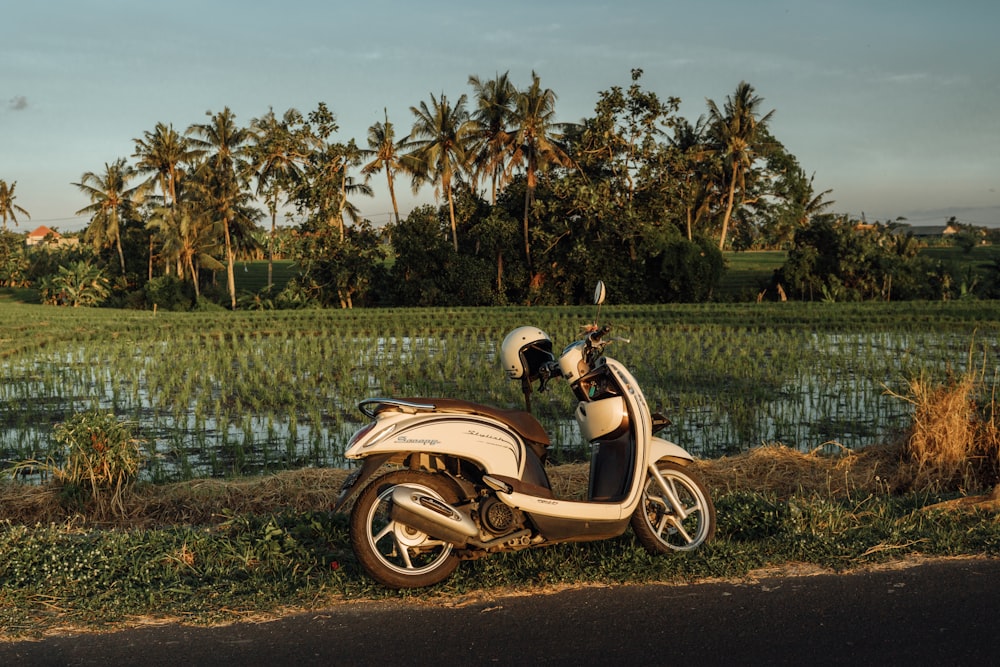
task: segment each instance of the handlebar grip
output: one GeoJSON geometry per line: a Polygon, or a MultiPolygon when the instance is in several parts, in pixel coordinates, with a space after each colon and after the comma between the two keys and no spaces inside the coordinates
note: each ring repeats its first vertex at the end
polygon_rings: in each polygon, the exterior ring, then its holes
{"type": "Polygon", "coordinates": [[[605,325],[600,328],[592,333],[591,333],[589,337],[592,342],[599,342],[611,329],[610,325],[605,325]]]}

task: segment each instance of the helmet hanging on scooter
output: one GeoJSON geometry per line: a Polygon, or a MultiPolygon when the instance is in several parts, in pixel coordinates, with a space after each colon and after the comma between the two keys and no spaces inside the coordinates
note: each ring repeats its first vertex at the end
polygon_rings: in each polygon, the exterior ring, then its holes
{"type": "Polygon", "coordinates": [[[515,329],[506,335],[502,343],[500,352],[501,362],[509,379],[525,379],[530,382],[538,377],[540,370],[544,363],[554,361],[554,356],[552,352],[552,341],[546,333],[537,327],[523,326],[515,329]]]}

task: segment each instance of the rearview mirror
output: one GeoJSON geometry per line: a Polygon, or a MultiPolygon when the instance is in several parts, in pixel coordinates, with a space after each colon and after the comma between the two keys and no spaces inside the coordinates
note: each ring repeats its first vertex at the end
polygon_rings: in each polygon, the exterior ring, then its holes
{"type": "Polygon", "coordinates": [[[595,305],[601,305],[605,300],[606,294],[606,290],[605,286],[603,282],[599,280],[596,285],[593,298],[595,305]]]}

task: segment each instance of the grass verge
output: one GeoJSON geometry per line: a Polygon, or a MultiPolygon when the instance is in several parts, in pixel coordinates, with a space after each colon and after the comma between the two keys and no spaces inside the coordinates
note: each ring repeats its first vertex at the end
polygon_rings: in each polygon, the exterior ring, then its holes
{"type": "MultiPolygon", "coordinates": [[[[4,505],[7,517],[0,526],[0,622],[6,639],[35,637],[69,628],[96,631],[168,620],[204,624],[276,617],[289,611],[316,609],[343,601],[394,598],[453,603],[464,596],[567,585],[666,582],[744,578],[761,569],[803,564],[839,571],[922,556],[1000,556],[1000,522],[991,504],[967,505],[959,513],[939,504],[962,494],[921,492],[889,494],[883,481],[892,452],[830,456],[797,453],[782,447],[767,447],[730,459],[698,462],[717,502],[719,528],[716,540],[694,553],[650,557],[628,533],[617,539],[498,555],[462,564],[455,576],[435,588],[413,592],[389,591],[374,584],[360,570],[349,547],[346,517],[326,511],[342,477],[342,470],[302,470],[259,479],[227,482],[205,480],[159,487],[137,487],[127,503],[128,515],[98,526],[81,516],[60,516],[50,488],[32,489],[33,500],[4,505]]],[[[554,483],[570,494],[586,475],[585,466],[571,465],[552,469],[554,483]]]]}
{"type": "MultiPolygon", "coordinates": [[[[718,511],[717,538],[694,553],[655,557],[646,553],[629,533],[615,539],[497,555],[462,564],[454,576],[436,587],[418,591],[389,591],[368,580],[356,562],[348,542],[346,517],[328,512],[346,470],[306,469],[257,478],[228,481],[202,479],[167,485],[137,485],[121,494],[116,512],[89,512],[77,502],[67,503],[59,485],[27,486],[8,482],[0,487],[0,638],[10,640],[74,629],[96,631],[166,621],[207,624],[276,617],[288,612],[317,609],[343,601],[394,598],[456,604],[470,596],[555,587],[748,578],[757,571],[805,564],[833,572],[922,557],[1000,557],[1000,501],[988,489],[995,481],[996,447],[983,442],[994,431],[992,411],[973,404],[982,392],[962,380],[937,387],[914,384],[909,399],[915,401],[914,424],[897,444],[833,453],[802,453],[776,444],[735,456],[695,463],[710,488],[718,511]],[[953,422],[956,409],[973,434],[953,422]]],[[[572,496],[586,485],[586,465],[554,466],[549,472],[558,496],[572,496]]]]}

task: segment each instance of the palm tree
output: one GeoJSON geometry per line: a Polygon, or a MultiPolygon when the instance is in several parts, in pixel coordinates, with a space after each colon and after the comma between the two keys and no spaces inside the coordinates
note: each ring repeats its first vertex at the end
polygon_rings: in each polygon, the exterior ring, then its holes
{"type": "Polygon", "coordinates": [[[374,195],[373,190],[367,181],[358,181],[349,175],[345,177],[342,183],[339,207],[339,218],[341,222],[340,233],[341,241],[345,240],[344,216],[350,219],[353,224],[357,225],[362,221],[361,210],[347,198],[350,196],[359,195],[370,197],[374,195]]]}
{"type": "Polygon", "coordinates": [[[130,186],[130,182],[138,176],[135,168],[127,164],[123,157],[111,164],[105,164],[104,173],[87,172],[82,175],[80,182],[74,184],[90,198],[91,204],[77,211],[75,215],[88,215],[92,216],[85,236],[98,248],[114,245],[119,256],[122,273],[125,274],[125,263],[121,241],[122,216],[128,216],[141,201],[146,185],[141,183],[135,186],[130,186]]]}
{"type": "Polygon", "coordinates": [[[506,72],[491,80],[483,81],[474,75],[469,77],[469,83],[474,89],[477,107],[471,116],[473,124],[472,164],[477,178],[485,175],[491,180],[491,203],[495,204],[498,188],[502,187],[508,179],[504,179],[506,163],[510,153],[511,132],[510,127],[513,120],[513,112],[517,97],[517,91],[506,72]]]}
{"type": "Polygon", "coordinates": [[[415,162],[414,186],[428,180],[439,185],[448,202],[453,246],[458,251],[457,231],[453,195],[453,181],[461,176],[468,163],[468,151],[473,129],[466,107],[467,97],[462,94],[453,107],[442,93],[440,100],[431,93],[430,106],[425,102],[421,102],[419,107],[409,108],[416,118],[411,133],[411,150],[410,154],[415,162]]]}
{"type": "Polygon", "coordinates": [[[360,212],[348,199],[348,195],[359,194],[371,196],[373,190],[366,182],[359,183],[347,174],[349,167],[361,165],[362,152],[352,139],[348,144],[325,144],[321,149],[314,151],[310,159],[310,168],[308,172],[310,199],[314,202],[319,219],[326,221],[327,226],[333,227],[335,219],[341,241],[345,240],[345,214],[355,223],[360,219],[360,212]]]}
{"type": "Polygon", "coordinates": [[[218,236],[206,214],[196,212],[194,206],[182,203],[177,206],[155,208],[147,225],[158,236],[164,257],[168,262],[177,263],[179,278],[184,279],[186,271],[190,276],[194,287],[196,299],[200,297],[200,288],[198,270],[203,267],[210,270],[219,270],[225,266],[216,259],[218,248],[218,236]]]}
{"type": "Polygon", "coordinates": [[[255,137],[250,150],[257,181],[256,195],[264,197],[271,217],[271,228],[268,246],[268,290],[273,286],[273,253],[276,229],[276,217],[279,196],[283,192],[287,194],[302,177],[302,166],[307,159],[305,142],[301,133],[294,129],[302,126],[303,118],[296,109],[288,109],[279,122],[272,110],[250,124],[255,137]]]}
{"type": "Polygon", "coordinates": [[[157,123],[153,131],[145,131],[143,139],[134,139],[135,149],[133,157],[137,158],[135,168],[140,173],[151,173],[158,181],[165,205],[173,206],[177,199],[177,182],[181,175],[181,165],[193,158],[193,150],[187,138],[175,131],[172,124],[157,123]]]}
{"type": "MultiPolygon", "coordinates": [[[[832,193],[833,189],[828,189],[814,195],[813,184],[815,175],[815,171],[809,178],[807,188],[801,192],[801,199],[797,202],[801,207],[802,213],[799,220],[800,227],[808,224],[812,217],[821,214],[834,204],[834,200],[826,199],[826,196],[832,193]]],[[[804,177],[804,171],[801,176],[804,177]]]]}
{"type": "Polygon", "coordinates": [[[197,150],[204,155],[205,161],[200,167],[206,171],[204,180],[218,221],[222,224],[225,247],[227,271],[227,283],[232,309],[236,309],[236,294],[234,268],[234,246],[231,231],[239,212],[248,165],[246,157],[248,143],[252,138],[249,130],[236,126],[234,113],[228,107],[212,116],[209,123],[192,125],[187,130],[197,150]]]}
{"type": "Polygon", "coordinates": [[[742,80],[735,92],[726,99],[724,110],[720,110],[714,101],[708,100],[711,134],[717,145],[717,151],[727,165],[728,190],[726,207],[723,219],[719,247],[724,248],[729,225],[732,217],[737,187],[745,192],[745,176],[758,156],[759,139],[766,134],[767,123],[774,114],[773,110],[761,116],[758,111],[763,99],[755,94],[754,87],[742,80]]]}
{"type": "MultiPolygon", "coordinates": [[[[157,123],[153,131],[145,131],[143,139],[134,139],[135,149],[133,157],[137,158],[136,167],[138,172],[151,174],[151,179],[158,180],[164,204],[173,208],[177,200],[177,182],[183,175],[183,164],[191,160],[193,151],[187,138],[175,131],[172,124],[157,123]]],[[[154,255],[153,248],[153,240],[151,235],[150,239],[148,277],[152,280],[154,255]]]]}
{"type": "Polygon", "coordinates": [[[7,223],[8,219],[12,220],[15,224],[19,223],[15,214],[19,213],[30,219],[30,214],[24,209],[14,203],[15,197],[16,180],[8,185],[4,180],[0,179],[0,216],[3,222],[3,231],[7,232],[7,223]]]}
{"type": "Polygon", "coordinates": [[[679,119],[669,140],[670,147],[677,153],[677,168],[680,178],[679,188],[685,209],[685,223],[687,240],[693,240],[693,231],[699,224],[701,217],[709,212],[713,199],[712,183],[713,177],[712,152],[706,142],[706,126],[704,117],[700,116],[693,125],[685,119],[679,119]]]}
{"type": "Polygon", "coordinates": [[[555,165],[570,167],[574,163],[559,142],[562,127],[554,122],[556,94],[550,89],[541,89],[539,76],[533,71],[531,86],[517,94],[512,120],[513,134],[510,140],[511,151],[508,175],[514,166],[523,166],[526,178],[523,223],[523,239],[526,262],[530,273],[533,269],[530,247],[529,228],[529,218],[537,185],[538,174],[555,165]]]}
{"type": "Polygon", "coordinates": [[[394,126],[389,122],[386,109],[384,123],[377,122],[368,128],[367,142],[369,149],[361,152],[364,156],[373,158],[362,167],[362,174],[368,176],[381,170],[385,170],[388,188],[392,204],[396,225],[400,223],[399,210],[394,188],[395,175],[400,171],[412,173],[406,158],[406,151],[410,148],[408,136],[396,141],[394,126]]]}
{"type": "Polygon", "coordinates": [[[356,206],[350,203],[348,199],[348,194],[360,194],[372,197],[372,188],[365,182],[357,182],[348,175],[348,168],[360,166],[363,160],[364,153],[356,144],[353,138],[347,144],[338,146],[339,160],[342,166],[340,184],[340,190],[338,204],[338,216],[341,242],[345,241],[345,227],[344,214],[348,215],[354,224],[360,220],[360,213],[356,206]]]}

